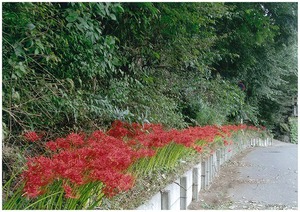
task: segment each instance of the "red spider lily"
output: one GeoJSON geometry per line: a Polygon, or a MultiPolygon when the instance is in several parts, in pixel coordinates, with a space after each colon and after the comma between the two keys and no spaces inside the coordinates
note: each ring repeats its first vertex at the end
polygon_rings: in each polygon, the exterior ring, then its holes
{"type": "Polygon", "coordinates": [[[194,145],[193,147],[197,152],[202,153],[203,149],[201,146],[194,145]]]}
{"type": "Polygon", "coordinates": [[[26,140],[33,142],[35,142],[41,139],[42,137],[42,136],[37,134],[37,133],[33,131],[29,131],[27,132],[22,136],[24,136],[26,140]]]}
{"type": "MultiPolygon", "coordinates": [[[[248,127],[245,125],[230,125],[219,127],[215,126],[191,127],[181,130],[172,129],[167,131],[161,124],[149,124],[141,125],[136,123],[130,124],[119,121],[115,121],[112,125],[111,129],[106,133],[100,130],[94,131],[89,137],[82,133],[71,133],[64,138],[58,138],[54,141],[50,141],[46,143],[46,147],[51,151],[51,157],[47,157],[41,156],[29,159],[27,163],[27,168],[22,175],[25,181],[24,191],[26,196],[31,197],[35,197],[42,194],[47,191],[48,186],[57,180],[62,180],[66,198],[78,198],[78,195],[74,195],[74,188],[92,182],[99,181],[104,184],[104,188],[103,192],[110,197],[122,191],[126,191],[132,187],[134,183],[134,178],[131,174],[126,174],[126,170],[138,159],[146,157],[152,157],[156,154],[158,149],[166,146],[173,142],[195,150],[200,153],[203,151],[203,147],[207,147],[215,140],[216,136],[224,138],[229,138],[233,132],[246,129],[255,130],[259,129],[255,127],[248,127]],[[202,145],[197,145],[196,141],[203,141],[202,145]]],[[[34,132],[27,132],[24,136],[28,138],[32,141],[36,141],[41,138],[34,132]]],[[[224,146],[234,143],[231,141],[224,140],[224,146]]]]}
{"type": "Polygon", "coordinates": [[[85,135],[84,134],[80,134],[72,133],[68,135],[66,139],[67,139],[67,140],[70,144],[71,145],[76,147],[80,147],[80,146],[84,145],[85,142],[84,141],[85,135]]]}
{"type": "Polygon", "coordinates": [[[73,193],[74,193],[72,188],[67,184],[63,184],[63,188],[65,192],[65,197],[68,198],[77,199],[81,196],[78,195],[74,195],[73,193]]]}
{"type": "Polygon", "coordinates": [[[45,145],[49,150],[54,151],[55,151],[59,148],[56,142],[50,141],[45,144],[45,145]]]}
{"type": "Polygon", "coordinates": [[[107,134],[116,138],[121,139],[125,137],[126,136],[130,137],[134,135],[134,130],[130,125],[130,124],[122,122],[118,120],[117,120],[113,122],[112,125],[111,129],[107,132],[107,134]]]}
{"type": "Polygon", "coordinates": [[[41,157],[32,158],[28,159],[27,166],[27,170],[25,170],[22,174],[22,176],[25,180],[26,181],[24,189],[25,193],[28,197],[35,197],[43,193],[44,193],[42,188],[50,183],[55,179],[54,166],[52,160],[43,156],[39,156],[41,157]]]}
{"type": "Polygon", "coordinates": [[[225,146],[229,145],[229,142],[226,140],[223,141],[225,146]]]}
{"type": "MultiPolygon", "coordinates": [[[[105,192],[113,192],[106,194],[112,195],[118,192],[129,189],[132,185],[133,177],[123,173],[135,160],[141,157],[145,157],[152,156],[155,152],[148,150],[133,151],[126,143],[121,140],[104,134],[99,131],[93,133],[90,137],[86,138],[82,135],[72,133],[65,138],[59,138],[54,141],[47,142],[46,146],[51,150],[58,151],[48,158],[42,156],[35,158],[31,158],[27,163],[27,169],[23,174],[25,181],[25,186],[24,190],[27,196],[33,197],[39,195],[41,190],[58,179],[64,180],[68,180],[74,187],[85,184],[89,182],[97,180],[103,182],[105,185],[105,192]]],[[[67,196],[71,198],[75,196],[70,194],[68,187],[64,187],[67,196]]]]}

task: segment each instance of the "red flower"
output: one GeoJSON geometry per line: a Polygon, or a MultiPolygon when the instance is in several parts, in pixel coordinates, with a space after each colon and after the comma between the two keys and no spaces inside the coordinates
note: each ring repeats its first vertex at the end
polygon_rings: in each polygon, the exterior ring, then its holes
{"type": "MultiPolygon", "coordinates": [[[[173,142],[195,150],[201,153],[204,147],[209,148],[216,137],[230,139],[231,134],[236,131],[243,129],[257,130],[257,128],[244,125],[229,125],[220,127],[214,126],[192,127],[182,130],[173,129],[169,130],[164,129],[162,125],[158,124],[148,124],[142,125],[135,123],[131,125],[120,121],[115,121],[109,131],[105,133],[99,130],[93,132],[89,137],[84,134],[71,133],[64,138],[58,138],[54,141],[50,141],[46,143],[46,147],[52,151],[51,156],[47,157],[41,156],[29,159],[27,163],[27,169],[22,173],[25,183],[24,192],[29,197],[35,197],[45,192],[54,181],[59,180],[63,182],[62,186],[65,192],[66,198],[78,198],[73,191],[80,186],[92,182],[99,181],[104,184],[104,188],[103,192],[110,197],[122,191],[126,191],[132,187],[134,183],[134,178],[131,174],[126,174],[128,169],[136,160],[146,157],[153,157],[159,148],[163,148],[173,142]]],[[[28,132],[23,136],[33,142],[38,140],[42,137],[33,132],[28,132]]],[[[232,141],[223,140],[224,146],[232,144],[232,141]]]]}
{"type": "Polygon", "coordinates": [[[39,135],[35,132],[33,131],[29,131],[25,133],[24,136],[26,140],[33,142],[34,142],[39,140],[43,137],[39,135]]]}
{"type": "Polygon", "coordinates": [[[63,188],[65,192],[65,197],[68,198],[77,199],[80,197],[78,195],[74,195],[73,192],[73,190],[69,185],[65,184],[64,183],[63,188]]]}
{"type": "Polygon", "coordinates": [[[203,149],[201,148],[203,147],[199,146],[196,145],[192,147],[198,152],[201,153],[203,149]]]}
{"type": "Polygon", "coordinates": [[[46,143],[45,146],[52,151],[58,150],[57,149],[58,147],[56,142],[50,141],[46,143]]]}
{"type": "Polygon", "coordinates": [[[84,143],[84,139],[85,135],[84,134],[80,135],[75,133],[72,133],[68,135],[66,139],[69,143],[75,147],[79,147],[83,145],[84,145],[85,141],[84,143]]]}

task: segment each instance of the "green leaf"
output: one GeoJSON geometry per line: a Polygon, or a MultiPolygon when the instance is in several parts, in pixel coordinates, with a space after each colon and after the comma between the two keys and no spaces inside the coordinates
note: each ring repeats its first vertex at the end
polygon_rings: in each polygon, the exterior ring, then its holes
{"type": "Polygon", "coordinates": [[[117,20],[115,14],[110,14],[110,18],[115,21],[117,20]]]}
{"type": "Polygon", "coordinates": [[[74,88],[74,83],[72,79],[68,78],[65,80],[69,82],[71,86],[71,90],[75,89],[74,88]]]}
{"type": "Polygon", "coordinates": [[[114,11],[118,13],[123,13],[124,11],[123,7],[121,5],[117,5],[117,6],[113,8],[114,11]]]}
{"type": "Polygon", "coordinates": [[[87,20],[82,19],[84,18],[78,17],[78,19],[83,26],[87,29],[89,28],[89,26],[87,22],[85,21],[87,20]]]}
{"type": "Polygon", "coordinates": [[[21,56],[25,54],[25,53],[23,49],[20,45],[19,42],[15,48],[14,49],[16,57],[17,56],[21,56]]]}
{"type": "Polygon", "coordinates": [[[31,23],[29,23],[25,26],[30,30],[33,30],[35,27],[35,25],[31,23]]]}
{"type": "Polygon", "coordinates": [[[15,74],[19,77],[21,77],[28,72],[26,70],[23,63],[21,62],[19,62],[17,66],[16,64],[14,67],[15,71],[15,74]]]}
{"type": "Polygon", "coordinates": [[[18,91],[14,91],[13,89],[12,99],[15,101],[19,101],[20,99],[20,95],[18,91]]]}
{"type": "Polygon", "coordinates": [[[103,17],[104,17],[106,13],[105,12],[105,8],[104,10],[105,6],[102,4],[104,3],[98,3],[96,4],[98,9],[97,12],[98,10],[98,15],[102,16],[103,17]]]}
{"type": "Polygon", "coordinates": [[[34,54],[37,55],[39,54],[39,49],[37,49],[39,48],[35,49],[34,54]]]}
{"type": "Polygon", "coordinates": [[[69,14],[66,18],[67,21],[69,22],[73,22],[77,20],[78,16],[79,16],[77,12],[73,11],[70,13],[69,14]]]}

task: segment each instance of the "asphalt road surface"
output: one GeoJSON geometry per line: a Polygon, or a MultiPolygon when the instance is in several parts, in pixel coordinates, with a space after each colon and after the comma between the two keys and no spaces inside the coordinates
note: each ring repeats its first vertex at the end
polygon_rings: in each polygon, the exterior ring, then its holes
{"type": "Polygon", "coordinates": [[[298,207],[298,145],[277,141],[275,139],[273,145],[268,147],[256,147],[248,149],[234,157],[222,167],[218,177],[215,178],[210,188],[206,191],[200,191],[200,201],[191,203],[189,209],[193,210],[212,209],[228,209],[232,210],[249,209],[261,209],[263,210],[270,209],[274,210],[279,209],[292,209],[296,210],[298,207]]]}

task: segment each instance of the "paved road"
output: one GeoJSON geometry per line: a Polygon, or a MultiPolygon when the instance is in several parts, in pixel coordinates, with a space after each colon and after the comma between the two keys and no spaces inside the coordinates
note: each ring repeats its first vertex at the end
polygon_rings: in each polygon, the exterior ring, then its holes
{"type": "Polygon", "coordinates": [[[298,197],[298,146],[293,144],[285,143],[275,140],[272,147],[255,147],[235,157],[225,166],[208,191],[200,193],[200,202],[190,204],[189,209],[297,209],[298,197]]]}

